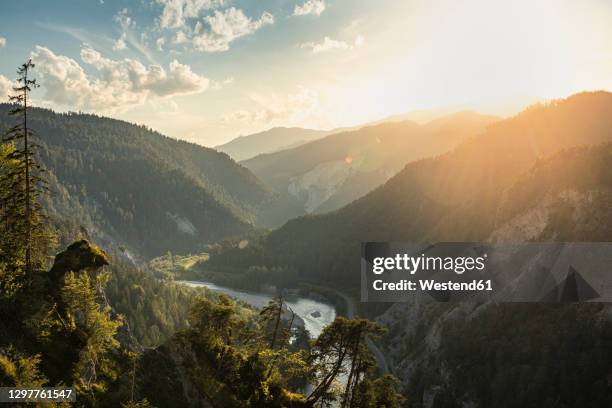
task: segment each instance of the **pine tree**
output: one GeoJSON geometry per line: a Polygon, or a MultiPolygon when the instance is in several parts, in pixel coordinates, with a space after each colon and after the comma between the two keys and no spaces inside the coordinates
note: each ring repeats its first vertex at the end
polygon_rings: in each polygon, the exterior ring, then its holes
{"type": "Polygon", "coordinates": [[[17,118],[17,123],[8,129],[4,138],[5,146],[10,151],[3,157],[5,165],[0,176],[1,219],[3,232],[2,257],[11,260],[14,266],[24,268],[30,283],[33,271],[45,268],[46,256],[52,238],[44,224],[39,199],[40,195],[46,191],[46,183],[41,176],[42,170],[36,159],[37,146],[33,141],[34,132],[28,125],[29,93],[38,86],[36,79],[32,79],[30,74],[35,65],[29,60],[18,68],[17,86],[13,88],[15,94],[9,98],[14,105],[9,114],[17,118]]]}
{"type": "Polygon", "coordinates": [[[274,350],[276,346],[281,320],[283,310],[284,300],[282,296],[277,296],[271,300],[267,306],[263,308],[260,314],[261,321],[265,329],[270,332],[269,349],[274,350]]]}
{"type": "MultiPolygon", "coordinates": [[[[384,334],[384,329],[377,323],[364,319],[357,319],[351,320],[341,317],[337,317],[332,324],[328,325],[314,343],[309,362],[313,369],[315,379],[318,384],[314,387],[307,399],[308,406],[318,406],[332,403],[341,397],[340,406],[345,407],[361,406],[356,404],[356,399],[364,400],[363,390],[371,385],[373,378],[373,371],[376,366],[375,360],[367,344],[368,338],[376,338],[384,334]],[[346,384],[341,396],[337,383],[341,375],[347,375],[346,384]]],[[[386,380],[390,384],[387,388],[392,389],[392,376],[386,380]]],[[[384,406],[377,402],[367,406],[384,406]]],[[[376,384],[382,384],[381,380],[376,384]]],[[[398,405],[389,405],[393,407],[398,405]]]]}

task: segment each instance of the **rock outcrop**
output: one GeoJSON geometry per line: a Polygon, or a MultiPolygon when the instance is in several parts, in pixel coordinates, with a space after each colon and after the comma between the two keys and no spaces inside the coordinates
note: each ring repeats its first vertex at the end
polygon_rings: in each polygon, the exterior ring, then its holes
{"type": "Polygon", "coordinates": [[[66,250],[57,254],[52,267],[49,272],[49,276],[52,282],[59,282],[64,275],[70,271],[74,272],[84,270],[95,270],[100,268],[109,264],[108,256],[104,250],[86,240],[81,240],[75,242],[68,246],[66,250]]]}

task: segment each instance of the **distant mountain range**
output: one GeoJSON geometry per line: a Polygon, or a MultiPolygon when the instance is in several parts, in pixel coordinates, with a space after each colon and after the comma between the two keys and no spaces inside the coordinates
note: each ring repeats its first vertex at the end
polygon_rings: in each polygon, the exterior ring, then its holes
{"type": "MultiPolygon", "coordinates": [[[[279,216],[283,221],[300,211],[291,212],[290,206],[262,183],[247,169],[237,164],[225,154],[194,144],[166,137],[145,127],[107,118],[83,114],[60,114],[47,110],[33,108],[28,116],[30,126],[36,131],[36,142],[42,146],[39,151],[42,164],[47,170],[53,194],[45,205],[54,219],[75,220],[107,248],[111,245],[126,247],[147,258],[164,254],[168,251],[183,253],[201,250],[203,245],[249,231],[258,225],[266,225],[269,220],[279,216]]],[[[10,105],[0,104],[0,132],[13,124],[7,113],[10,105]]]]}
{"type": "Polygon", "coordinates": [[[257,133],[236,137],[228,142],[214,147],[215,150],[226,153],[238,162],[248,160],[259,155],[263,155],[293,148],[322,138],[329,135],[358,130],[362,128],[392,122],[412,121],[420,124],[424,124],[446,116],[451,116],[459,112],[467,112],[460,108],[454,107],[445,107],[447,108],[418,110],[389,116],[381,119],[352,126],[337,128],[329,130],[319,130],[291,127],[276,127],[257,133]]]}
{"type": "Polygon", "coordinates": [[[296,199],[307,213],[333,211],[364,195],[385,182],[411,161],[444,153],[469,137],[478,135],[499,118],[471,112],[458,112],[421,125],[411,121],[388,122],[333,134],[297,147],[273,153],[259,155],[251,159],[241,162],[262,180],[281,194],[289,194],[296,199]]]}
{"type": "MultiPolygon", "coordinates": [[[[609,176],[612,169],[608,145],[599,153],[588,150],[560,156],[553,156],[563,150],[581,146],[591,146],[612,142],[612,94],[607,92],[580,93],[564,100],[533,106],[514,117],[490,125],[484,133],[468,139],[448,153],[412,162],[382,186],[334,213],[296,218],[269,234],[263,241],[259,261],[251,254],[251,262],[296,267],[302,279],[326,282],[334,286],[355,287],[359,284],[360,241],[479,241],[507,235],[511,225],[521,230],[521,217],[527,217],[532,208],[543,205],[545,200],[564,202],[570,207],[564,218],[545,212],[539,223],[526,222],[522,228],[534,225],[535,230],[518,235],[519,239],[542,239],[576,238],[612,239],[609,201],[600,201],[596,219],[603,221],[576,225],[589,210],[588,191],[610,189],[609,176]],[[583,156],[571,160],[582,165],[578,173],[563,171],[562,163],[574,155],[583,156]],[[581,191],[574,206],[572,188],[581,191]],[[550,228],[564,224],[564,233],[550,228]],[[556,162],[543,162],[549,157],[556,162]],[[587,165],[598,166],[590,171],[587,165]],[[588,157],[600,157],[596,162],[588,157]],[[555,177],[545,175],[554,171],[555,177]]],[[[392,125],[412,129],[419,129],[414,123],[392,125]]]]}
{"type": "MultiPolygon", "coordinates": [[[[361,198],[334,212],[296,218],[249,245],[228,247],[208,260],[210,270],[225,270],[240,276],[254,266],[295,270],[300,280],[356,294],[361,281],[360,243],[366,241],[445,242],[449,241],[538,242],[612,242],[612,92],[579,93],[566,99],[532,106],[516,116],[490,125],[482,134],[469,138],[447,153],[411,162],[384,184],[361,198]]],[[[405,394],[410,396],[410,407],[437,406],[552,405],[561,398],[580,406],[591,396],[604,400],[608,397],[605,379],[609,377],[609,364],[602,362],[603,339],[607,338],[610,307],[599,303],[533,304],[453,303],[435,302],[429,296],[414,295],[404,302],[360,304],[362,314],[373,316],[389,330],[380,345],[405,394]],[[471,375],[465,378],[466,363],[471,375]]],[[[531,273],[540,260],[514,270],[516,281],[531,273]]]]}
{"type": "Polygon", "coordinates": [[[224,144],[215,147],[216,150],[226,153],[236,161],[240,161],[248,159],[261,154],[271,153],[285,149],[298,146],[323,137],[334,131],[327,131],[296,128],[277,127],[261,132],[236,138],[224,144]]]}

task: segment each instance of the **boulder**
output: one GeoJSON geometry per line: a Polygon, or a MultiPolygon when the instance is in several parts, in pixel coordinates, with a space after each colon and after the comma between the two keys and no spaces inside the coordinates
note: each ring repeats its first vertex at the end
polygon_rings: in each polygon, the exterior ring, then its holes
{"type": "Polygon", "coordinates": [[[86,240],[81,240],[75,242],[68,246],[66,250],[57,254],[55,258],[53,266],[49,272],[51,280],[57,282],[67,273],[71,271],[75,272],[83,270],[95,270],[109,264],[108,255],[102,249],[86,240]]]}

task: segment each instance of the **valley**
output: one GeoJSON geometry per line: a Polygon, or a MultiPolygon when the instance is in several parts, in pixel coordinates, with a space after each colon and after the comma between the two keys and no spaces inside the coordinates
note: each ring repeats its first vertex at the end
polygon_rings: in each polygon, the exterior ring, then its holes
{"type": "MultiPolygon", "coordinates": [[[[326,326],[333,322],[337,314],[334,306],[330,304],[323,298],[316,300],[311,296],[302,296],[297,293],[289,293],[284,296],[287,307],[301,318],[303,327],[308,331],[311,338],[316,339],[321,333],[326,326]]],[[[238,290],[208,282],[202,281],[177,281],[180,283],[193,287],[205,287],[216,292],[223,293],[235,299],[246,303],[258,309],[262,309],[275,297],[275,292],[259,292],[238,290]]],[[[346,317],[353,318],[352,314],[346,317]]]]}
{"type": "Polygon", "coordinates": [[[420,124],[410,121],[389,121],[356,129],[340,131],[294,148],[268,154],[263,154],[241,162],[258,177],[280,194],[287,194],[302,206],[304,213],[322,213],[334,211],[365,195],[384,183],[410,162],[444,153],[468,138],[475,137],[500,118],[469,112],[458,112],[420,124]]]}
{"type": "MultiPolygon", "coordinates": [[[[450,341],[487,327],[495,317],[511,323],[495,329],[497,340],[513,337],[511,310],[524,315],[519,306],[454,306],[415,298],[412,303],[380,304],[358,302],[359,244],[365,240],[610,240],[610,116],[601,112],[612,112],[611,93],[583,93],[550,104],[533,107],[508,120],[461,113],[420,125],[410,122],[388,123],[322,137],[293,148],[247,160],[245,168],[220,153],[169,139],[125,123],[73,114],[62,116],[49,111],[33,110],[32,121],[53,136],[46,140],[42,160],[49,169],[51,187],[59,193],[43,201],[63,243],[75,237],[100,243],[108,252],[110,276],[105,294],[109,312],[120,313],[127,325],[117,335],[121,345],[139,352],[140,393],[162,405],[170,403],[153,392],[159,387],[182,388],[186,404],[199,404],[189,390],[198,389],[199,376],[186,369],[194,364],[212,380],[227,381],[207,350],[225,335],[216,327],[194,321],[194,303],[203,314],[232,310],[232,318],[221,326],[231,325],[237,354],[251,355],[249,326],[263,333],[287,333],[286,350],[296,353],[314,352],[330,332],[343,324],[377,324],[363,339],[363,349],[379,376],[392,375],[399,377],[398,390],[415,398],[409,407],[417,407],[423,401],[459,398],[465,402],[497,399],[472,388],[469,396],[460,396],[455,385],[443,386],[447,374],[458,375],[457,351],[450,341]],[[383,168],[389,173],[382,178],[363,176],[362,171],[383,168]],[[277,228],[265,228],[266,212],[284,224],[277,228]],[[97,135],[95,150],[78,136],[83,133],[97,135]],[[157,374],[175,376],[177,382],[162,386],[157,374]],[[277,328],[270,331],[270,310],[278,310],[277,328]],[[140,144],[128,143],[122,132],[133,132],[140,144]],[[353,184],[358,186],[345,196],[335,194],[353,184]],[[325,212],[333,200],[340,209],[325,212]],[[431,148],[417,140],[427,137],[431,148]],[[105,139],[96,131],[107,128],[105,139]],[[473,321],[467,329],[460,322],[473,321]],[[420,143],[419,151],[408,148],[420,143]],[[447,366],[447,373],[434,367],[447,366]]],[[[607,309],[590,305],[558,313],[547,307],[536,308],[525,316],[550,331],[563,315],[601,316],[607,309]]],[[[347,361],[336,374],[340,384],[347,385],[347,361]]],[[[588,321],[585,333],[604,330],[588,321]]],[[[563,328],[574,337],[577,328],[570,323],[563,328]]],[[[455,340],[464,351],[472,346],[455,340]]],[[[591,339],[580,338],[589,348],[591,339]]],[[[323,368],[308,375],[317,377],[323,368]]],[[[546,342],[545,333],[536,341],[546,342]]]]}
{"type": "Polygon", "coordinates": [[[499,0],[441,1],[353,0],[125,0],[117,1],[23,0],[0,2],[0,400],[12,407],[140,408],[612,408],[612,9],[612,1],[499,0]]]}

